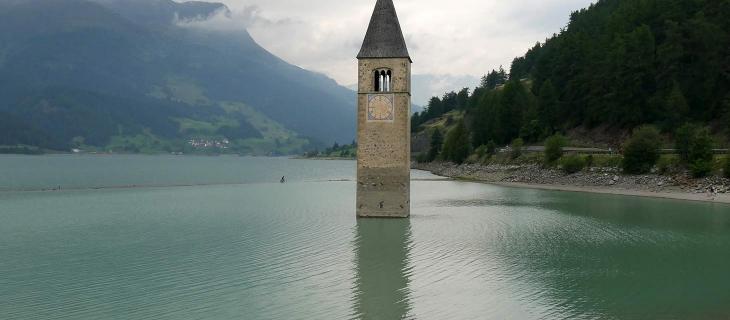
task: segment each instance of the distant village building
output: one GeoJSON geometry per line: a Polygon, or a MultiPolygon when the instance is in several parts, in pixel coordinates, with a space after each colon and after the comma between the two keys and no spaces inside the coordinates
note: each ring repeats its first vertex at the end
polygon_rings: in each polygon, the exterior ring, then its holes
{"type": "Polygon", "coordinates": [[[359,62],[358,89],[358,118],[357,213],[358,217],[408,217],[410,213],[410,156],[411,60],[392,0],[378,0],[375,7],[362,47],[357,57],[359,62]]]}
{"type": "Polygon", "coordinates": [[[211,148],[228,149],[231,142],[227,139],[217,140],[209,139],[191,139],[187,141],[189,145],[195,148],[211,148]]]}

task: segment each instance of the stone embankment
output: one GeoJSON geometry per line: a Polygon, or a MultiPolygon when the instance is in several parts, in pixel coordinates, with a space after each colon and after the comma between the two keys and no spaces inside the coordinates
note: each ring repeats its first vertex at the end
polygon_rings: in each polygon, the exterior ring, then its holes
{"type": "MultiPolygon", "coordinates": [[[[487,165],[470,164],[458,165],[450,163],[414,163],[413,168],[432,172],[437,175],[460,179],[475,180],[489,183],[546,186],[562,186],[574,188],[584,188],[588,191],[607,191],[611,193],[622,193],[612,191],[634,191],[626,194],[632,194],[639,192],[651,197],[651,193],[671,193],[701,195],[714,199],[717,194],[723,199],[730,196],[730,180],[725,178],[713,177],[694,179],[687,172],[671,175],[654,174],[638,175],[625,175],[621,173],[619,168],[590,168],[576,174],[567,174],[560,170],[553,168],[544,168],[538,164],[508,165],[493,164],[487,165]]],[[[554,188],[567,190],[569,188],[554,188]]]]}

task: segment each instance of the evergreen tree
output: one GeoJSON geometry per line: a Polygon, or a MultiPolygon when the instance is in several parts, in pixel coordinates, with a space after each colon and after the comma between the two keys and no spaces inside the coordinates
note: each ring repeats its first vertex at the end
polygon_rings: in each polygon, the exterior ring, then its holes
{"type": "Polygon", "coordinates": [[[686,117],[688,113],[689,108],[686,100],[684,96],[678,83],[674,80],[672,89],[667,98],[666,103],[666,112],[665,110],[666,118],[665,122],[666,124],[666,128],[670,130],[673,128],[677,128],[686,117]]]}
{"type": "Polygon", "coordinates": [[[418,111],[411,116],[411,133],[419,132],[421,123],[420,114],[418,111]]]}
{"type": "Polygon", "coordinates": [[[539,91],[539,95],[537,99],[537,110],[539,123],[545,134],[548,135],[552,134],[556,129],[557,125],[558,99],[555,89],[551,81],[547,79],[542,85],[539,91]]]}
{"type": "MultiPolygon", "coordinates": [[[[509,79],[509,77],[504,68],[500,65],[499,69],[497,72],[497,85],[500,85],[506,83],[509,79]]],[[[518,80],[520,79],[515,79],[518,80]]]]}
{"type": "Polygon", "coordinates": [[[469,134],[463,121],[460,121],[456,127],[449,131],[443,146],[443,159],[459,164],[462,164],[470,154],[469,134]]]}
{"type": "Polygon", "coordinates": [[[499,98],[499,93],[495,91],[486,91],[480,98],[471,118],[472,120],[472,133],[474,145],[475,148],[486,143],[496,140],[496,125],[495,116],[496,108],[499,98]]]}
{"type": "Polygon", "coordinates": [[[457,95],[457,109],[462,109],[462,110],[467,108],[469,99],[469,88],[464,88],[458,92],[457,95]]]}
{"type": "Polygon", "coordinates": [[[483,77],[481,82],[480,87],[485,89],[492,90],[506,83],[508,79],[508,75],[501,65],[498,70],[493,70],[483,77]]]}
{"type": "Polygon", "coordinates": [[[443,109],[442,113],[447,113],[458,108],[458,96],[456,92],[452,91],[445,94],[442,99],[442,103],[443,109]]]}
{"type": "Polygon", "coordinates": [[[427,162],[432,162],[437,159],[437,158],[441,152],[443,143],[443,137],[439,129],[435,128],[433,133],[431,137],[430,148],[428,152],[427,158],[427,162]]]}
{"type": "Polygon", "coordinates": [[[520,81],[510,81],[504,87],[501,93],[499,101],[496,111],[493,116],[496,117],[495,130],[497,141],[504,143],[508,142],[512,139],[518,137],[522,126],[523,117],[530,107],[531,100],[527,91],[520,81]]]}
{"type": "Polygon", "coordinates": [[[442,101],[437,97],[432,97],[429,101],[427,108],[425,112],[426,116],[424,120],[424,122],[438,117],[445,113],[444,111],[444,107],[442,101]]]}

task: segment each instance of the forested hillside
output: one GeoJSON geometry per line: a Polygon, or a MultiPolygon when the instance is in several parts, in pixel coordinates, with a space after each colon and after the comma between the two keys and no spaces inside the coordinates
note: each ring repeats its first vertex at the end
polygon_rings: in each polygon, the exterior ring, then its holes
{"type": "Polygon", "coordinates": [[[587,8],[573,13],[568,26],[552,37],[530,49],[525,56],[515,59],[508,73],[503,70],[491,71],[471,94],[465,91],[446,94],[443,99],[434,98],[424,112],[413,117],[414,131],[422,130],[419,125],[454,109],[466,112],[465,122],[471,143],[474,148],[493,142],[504,145],[519,137],[530,143],[540,141],[556,132],[564,132],[578,128],[589,131],[598,128],[610,132],[628,132],[639,125],[654,124],[670,137],[681,124],[696,123],[711,127],[716,136],[726,134],[730,125],[730,1],[706,0],[601,0],[587,8]]]}

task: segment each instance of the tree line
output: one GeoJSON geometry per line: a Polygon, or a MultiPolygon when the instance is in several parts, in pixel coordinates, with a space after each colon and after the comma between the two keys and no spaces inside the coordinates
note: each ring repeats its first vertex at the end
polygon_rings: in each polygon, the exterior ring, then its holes
{"type": "Polygon", "coordinates": [[[572,13],[568,25],[553,36],[529,49],[525,55],[514,59],[508,74],[503,68],[489,72],[471,94],[467,89],[432,98],[425,110],[412,118],[413,132],[422,130],[421,124],[455,110],[464,110],[464,121],[448,132],[438,132],[435,140],[443,140],[443,144],[437,148],[445,160],[461,162],[472,152],[495,145],[508,145],[517,139],[527,143],[540,142],[549,137],[579,127],[590,129],[600,126],[625,132],[635,129],[640,137],[653,129],[638,129],[648,124],[659,133],[679,140],[684,136],[708,136],[712,145],[710,132],[717,134],[730,134],[730,16],[730,1],[639,0],[633,1],[601,0],[589,7],[572,13]],[[469,151],[452,152],[451,142],[468,145],[469,151]]]}

